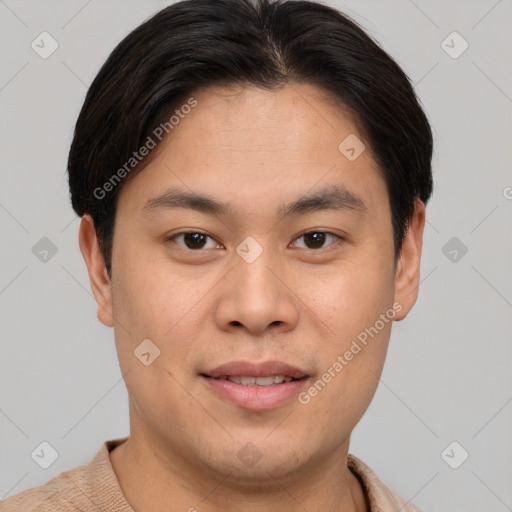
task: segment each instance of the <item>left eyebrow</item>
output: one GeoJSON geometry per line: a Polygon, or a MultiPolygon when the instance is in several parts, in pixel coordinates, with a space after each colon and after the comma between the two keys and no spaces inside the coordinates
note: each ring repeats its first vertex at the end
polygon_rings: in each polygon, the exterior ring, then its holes
{"type": "MultiPolygon", "coordinates": [[[[336,186],[330,186],[313,193],[308,194],[289,204],[279,207],[276,212],[276,216],[281,217],[304,215],[313,211],[330,210],[352,210],[363,215],[369,210],[361,198],[344,187],[336,186]]],[[[213,215],[234,215],[233,209],[229,204],[221,202],[211,197],[193,192],[184,191],[177,188],[170,188],[163,194],[147,200],[142,210],[146,212],[162,209],[185,208],[213,215]]]]}
{"type": "Polygon", "coordinates": [[[368,210],[368,208],[362,199],[358,196],[344,187],[336,186],[331,186],[322,189],[314,193],[306,195],[288,205],[280,208],[279,212],[282,217],[307,214],[314,211],[329,210],[351,210],[364,215],[368,210]]]}

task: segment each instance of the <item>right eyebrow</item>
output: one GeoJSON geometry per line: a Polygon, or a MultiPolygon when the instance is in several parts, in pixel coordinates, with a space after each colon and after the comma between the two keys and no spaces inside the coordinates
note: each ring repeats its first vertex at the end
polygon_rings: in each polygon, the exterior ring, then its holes
{"type": "Polygon", "coordinates": [[[191,192],[184,191],[176,188],[171,188],[162,194],[148,200],[142,210],[148,212],[152,210],[180,208],[192,209],[204,213],[215,215],[228,215],[232,212],[232,208],[226,203],[221,202],[211,197],[191,192]]]}

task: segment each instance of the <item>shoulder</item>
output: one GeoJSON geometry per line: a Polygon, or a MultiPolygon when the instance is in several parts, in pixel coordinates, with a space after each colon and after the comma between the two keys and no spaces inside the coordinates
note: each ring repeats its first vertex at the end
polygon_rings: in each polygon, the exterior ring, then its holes
{"type": "Polygon", "coordinates": [[[110,462],[109,455],[110,450],[124,442],[127,438],[120,438],[104,442],[99,450],[89,463],[63,472],[51,479],[43,485],[25,490],[0,502],[0,512],[82,512],[90,510],[115,510],[119,512],[133,512],[123,494],[110,462]]]}
{"type": "Polygon", "coordinates": [[[43,485],[25,490],[6,499],[0,502],[0,512],[58,512],[56,511],[70,512],[81,511],[80,504],[86,498],[85,495],[80,496],[81,492],[79,486],[84,466],[80,466],[71,470],[64,472],[53,478],[43,485]]]}
{"type": "Polygon", "coordinates": [[[348,466],[351,470],[358,478],[366,495],[370,508],[370,512],[422,512],[415,505],[408,501],[397,492],[383,483],[370,468],[359,459],[350,453],[348,456],[348,466]]]}

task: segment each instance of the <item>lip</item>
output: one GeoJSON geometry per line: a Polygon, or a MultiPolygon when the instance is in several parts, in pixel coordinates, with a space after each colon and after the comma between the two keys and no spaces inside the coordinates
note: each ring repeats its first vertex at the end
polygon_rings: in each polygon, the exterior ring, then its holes
{"type": "Polygon", "coordinates": [[[257,363],[253,363],[246,361],[233,361],[221,365],[203,374],[215,378],[223,376],[248,376],[253,377],[276,376],[280,375],[300,379],[308,376],[306,372],[297,367],[278,361],[269,361],[257,363]]]}
{"type": "Polygon", "coordinates": [[[282,405],[300,392],[309,379],[309,375],[301,369],[279,361],[270,361],[259,363],[253,363],[245,361],[234,361],[219,366],[214,369],[201,374],[209,389],[222,398],[241,408],[257,411],[272,410],[282,405]],[[297,379],[290,382],[265,386],[246,386],[217,378],[224,376],[238,376],[261,377],[278,375],[297,379]]]}

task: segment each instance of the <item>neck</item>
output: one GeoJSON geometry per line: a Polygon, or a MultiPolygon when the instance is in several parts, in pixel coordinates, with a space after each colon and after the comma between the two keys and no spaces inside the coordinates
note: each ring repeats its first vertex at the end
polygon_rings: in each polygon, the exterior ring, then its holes
{"type": "Polygon", "coordinates": [[[135,512],[158,512],[172,504],[172,509],[193,512],[229,512],[241,510],[248,512],[294,512],[301,509],[309,511],[340,510],[347,512],[368,512],[365,497],[358,479],[347,467],[347,446],[341,453],[337,452],[318,463],[284,476],[276,477],[267,472],[267,477],[254,481],[231,474],[220,474],[184,458],[179,454],[168,453],[168,449],[139,443],[132,435],[127,441],[110,452],[111,463],[125,497],[135,512]]]}

